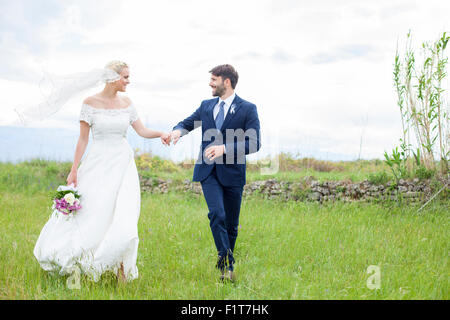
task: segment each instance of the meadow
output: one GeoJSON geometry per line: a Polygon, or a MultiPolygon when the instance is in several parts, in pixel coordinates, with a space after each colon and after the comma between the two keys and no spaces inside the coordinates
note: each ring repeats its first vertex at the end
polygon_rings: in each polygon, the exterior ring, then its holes
{"type": "MultiPolygon", "coordinates": [[[[49,195],[59,184],[63,184],[71,164],[40,160],[16,164],[0,163],[0,262],[0,299],[445,299],[449,299],[450,288],[449,249],[449,199],[437,198],[419,212],[420,203],[406,205],[395,202],[378,203],[356,202],[351,203],[335,202],[320,203],[310,202],[270,200],[254,195],[244,199],[240,216],[239,235],[235,251],[237,281],[233,283],[221,282],[215,266],[216,254],[207,216],[207,207],[203,197],[187,192],[171,192],[164,194],[143,193],[140,219],[138,224],[140,242],[138,260],[139,278],[123,286],[117,284],[115,275],[106,273],[97,284],[82,276],[79,289],[70,289],[67,276],[61,277],[43,271],[33,256],[33,248],[39,234],[50,214],[51,201],[49,195]]],[[[262,176],[255,170],[249,169],[248,181],[271,178],[294,180],[309,175],[325,179],[362,179],[385,168],[382,162],[328,163],[333,169],[321,171],[313,166],[296,170],[283,167],[275,176],[262,176]]],[[[192,167],[178,169],[158,168],[150,170],[153,175],[177,180],[189,179],[192,167]]]]}

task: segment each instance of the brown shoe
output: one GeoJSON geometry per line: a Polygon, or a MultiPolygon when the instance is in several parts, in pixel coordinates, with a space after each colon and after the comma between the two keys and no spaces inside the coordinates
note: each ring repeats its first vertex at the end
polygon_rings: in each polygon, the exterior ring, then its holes
{"type": "Polygon", "coordinates": [[[119,269],[118,270],[117,276],[117,280],[119,284],[126,284],[127,280],[124,271],[124,267],[122,262],[121,265],[119,269]]]}
{"type": "Polygon", "coordinates": [[[228,271],[223,272],[220,278],[222,281],[227,280],[225,281],[235,282],[236,280],[236,276],[234,272],[230,270],[226,270],[228,271]]]}

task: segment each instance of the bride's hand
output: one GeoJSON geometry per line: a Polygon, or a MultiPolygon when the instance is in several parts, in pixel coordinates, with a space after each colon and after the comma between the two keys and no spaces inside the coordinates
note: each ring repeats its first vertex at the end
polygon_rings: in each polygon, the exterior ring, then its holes
{"type": "Polygon", "coordinates": [[[162,133],[160,137],[161,138],[161,142],[165,145],[170,146],[171,140],[171,135],[168,133],[162,133]]]}
{"type": "Polygon", "coordinates": [[[77,188],[77,172],[75,171],[71,171],[68,176],[66,180],[67,181],[67,185],[73,184],[75,188],[76,186],[77,188]]]}

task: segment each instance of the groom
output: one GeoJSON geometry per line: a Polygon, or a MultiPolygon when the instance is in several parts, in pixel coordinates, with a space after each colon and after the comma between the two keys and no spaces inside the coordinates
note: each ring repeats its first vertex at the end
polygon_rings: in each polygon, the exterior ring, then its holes
{"type": "Polygon", "coordinates": [[[202,127],[202,142],[198,159],[194,168],[193,181],[200,181],[203,192],[209,211],[208,216],[213,237],[218,253],[218,258],[216,266],[221,272],[221,279],[235,280],[233,251],[238,233],[239,217],[243,188],[246,182],[246,162],[245,155],[256,152],[260,149],[260,123],[255,105],[242,99],[235,94],[234,90],[238,81],[238,74],[231,65],[226,64],[217,66],[211,70],[211,80],[209,84],[212,89],[212,95],[217,98],[203,101],[198,109],[190,116],[176,125],[171,133],[170,139],[176,144],[180,137],[200,126],[202,127]]]}

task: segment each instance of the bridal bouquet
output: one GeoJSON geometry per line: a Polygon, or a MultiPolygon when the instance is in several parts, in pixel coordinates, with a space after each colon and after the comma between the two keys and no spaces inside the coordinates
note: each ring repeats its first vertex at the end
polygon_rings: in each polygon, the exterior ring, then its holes
{"type": "Polygon", "coordinates": [[[53,197],[53,204],[52,209],[56,210],[64,215],[71,215],[76,214],[77,210],[81,209],[80,196],[75,188],[71,186],[59,186],[56,192],[53,197]]]}

